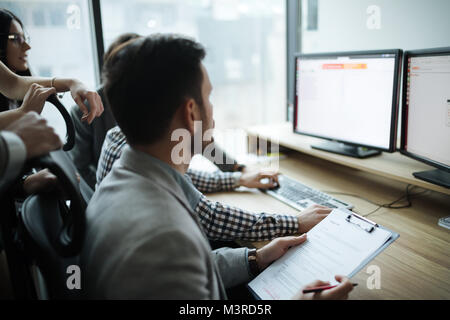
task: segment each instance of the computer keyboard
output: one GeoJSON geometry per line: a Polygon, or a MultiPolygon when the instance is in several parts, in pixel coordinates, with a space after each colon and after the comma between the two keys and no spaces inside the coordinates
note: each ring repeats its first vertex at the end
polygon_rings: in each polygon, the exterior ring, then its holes
{"type": "Polygon", "coordinates": [[[339,207],[349,209],[353,208],[352,204],[337,199],[325,193],[307,186],[295,180],[284,175],[278,177],[280,186],[276,189],[262,191],[289,205],[301,211],[314,204],[318,204],[332,208],[337,208],[339,207]]]}

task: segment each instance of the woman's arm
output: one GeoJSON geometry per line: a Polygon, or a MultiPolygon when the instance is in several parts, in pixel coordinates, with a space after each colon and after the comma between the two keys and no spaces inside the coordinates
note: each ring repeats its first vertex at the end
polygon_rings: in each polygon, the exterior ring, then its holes
{"type": "Polygon", "coordinates": [[[37,83],[45,87],[51,87],[51,78],[29,77],[25,77],[19,76],[11,71],[1,60],[0,62],[0,93],[11,99],[16,100],[22,100],[32,83],[37,83]]]}
{"type": "Polygon", "coordinates": [[[87,120],[90,124],[96,116],[97,117],[101,115],[104,109],[101,99],[96,91],[88,90],[83,83],[75,79],[65,78],[55,78],[27,77],[19,76],[12,72],[0,61],[0,92],[11,99],[19,100],[23,99],[31,84],[36,83],[44,87],[55,87],[56,91],[59,92],[71,91],[72,97],[83,112],[84,113],[83,120],[87,120]],[[84,103],[87,99],[92,110],[89,111],[84,103]]]}

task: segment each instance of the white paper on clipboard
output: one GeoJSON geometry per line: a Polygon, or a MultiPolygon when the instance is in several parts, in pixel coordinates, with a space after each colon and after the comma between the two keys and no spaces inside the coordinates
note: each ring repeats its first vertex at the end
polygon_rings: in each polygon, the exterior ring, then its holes
{"type": "Polygon", "coordinates": [[[307,233],[307,241],[299,246],[292,248],[282,257],[267,268],[248,284],[249,288],[261,299],[268,300],[289,299],[297,293],[306,285],[318,279],[336,284],[335,274],[350,276],[360,267],[362,263],[370,261],[370,257],[374,257],[379,250],[394,234],[388,230],[376,226],[371,232],[367,232],[371,226],[363,220],[354,221],[347,221],[347,217],[353,213],[345,209],[334,209],[328,216],[307,233]]]}

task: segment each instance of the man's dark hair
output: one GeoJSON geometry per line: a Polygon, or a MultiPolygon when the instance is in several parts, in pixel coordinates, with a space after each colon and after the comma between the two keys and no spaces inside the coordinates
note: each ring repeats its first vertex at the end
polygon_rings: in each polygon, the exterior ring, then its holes
{"type": "Polygon", "coordinates": [[[150,144],[161,138],[167,131],[170,123],[176,111],[187,99],[192,98],[203,108],[201,87],[203,79],[201,68],[201,62],[205,55],[205,50],[200,44],[190,39],[174,35],[162,35],[158,34],[132,40],[122,44],[113,51],[104,65],[103,75],[107,100],[118,124],[130,144],[150,144]]]}

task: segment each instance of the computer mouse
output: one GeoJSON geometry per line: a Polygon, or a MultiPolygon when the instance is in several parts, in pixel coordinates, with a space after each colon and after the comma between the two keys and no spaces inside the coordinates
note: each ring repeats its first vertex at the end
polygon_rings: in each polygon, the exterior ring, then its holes
{"type": "MultiPolygon", "coordinates": [[[[263,184],[269,184],[271,181],[272,180],[268,178],[264,178],[259,181],[263,184]]],[[[274,183],[276,184],[272,187],[267,190],[275,190],[279,188],[280,187],[278,183],[274,183]]]]}
{"type": "Polygon", "coordinates": [[[270,190],[276,190],[280,188],[280,184],[279,183],[275,183],[275,185],[271,188],[268,189],[270,190]]]}

